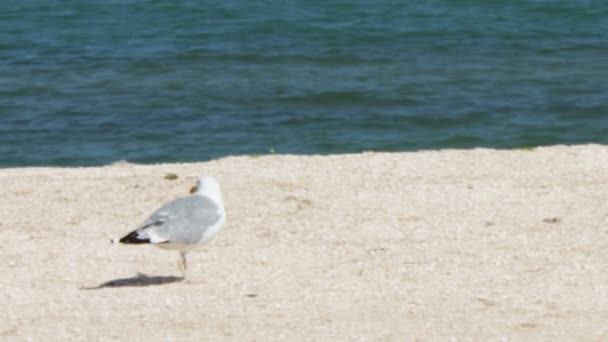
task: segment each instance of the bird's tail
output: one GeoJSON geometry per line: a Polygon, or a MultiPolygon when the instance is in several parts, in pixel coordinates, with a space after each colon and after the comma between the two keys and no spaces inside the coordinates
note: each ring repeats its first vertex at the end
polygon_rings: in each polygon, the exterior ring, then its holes
{"type": "Polygon", "coordinates": [[[139,244],[150,243],[150,239],[147,237],[141,237],[140,235],[137,231],[133,231],[128,234],[120,239],[119,241],[120,243],[129,244],[139,244]]]}

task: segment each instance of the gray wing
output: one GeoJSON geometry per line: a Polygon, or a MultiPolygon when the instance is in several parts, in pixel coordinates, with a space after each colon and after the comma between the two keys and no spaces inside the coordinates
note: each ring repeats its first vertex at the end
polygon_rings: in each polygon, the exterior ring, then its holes
{"type": "Polygon", "coordinates": [[[162,243],[173,242],[189,244],[190,243],[195,243],[201,240],[205,231],[210,227],[216,224],[221,218],[220,208],[210,199],[206,197],[195,195],[189,196],[177,199],[166,204],[157,210],[138,227],[133,233],[137,233],[137,239],[146,240],[151,243],[162,243]]]}

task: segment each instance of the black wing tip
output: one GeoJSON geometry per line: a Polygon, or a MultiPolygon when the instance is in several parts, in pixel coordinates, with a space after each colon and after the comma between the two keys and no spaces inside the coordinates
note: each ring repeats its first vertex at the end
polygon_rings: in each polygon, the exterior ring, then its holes
{"type": "Polygon", "coordinates": [[[129,244],[139,244],[150,243],[150,239],[142,239],[138,238],[138,234],[135,230],[120,239],[119,241],[120,243],[129,244]]]}

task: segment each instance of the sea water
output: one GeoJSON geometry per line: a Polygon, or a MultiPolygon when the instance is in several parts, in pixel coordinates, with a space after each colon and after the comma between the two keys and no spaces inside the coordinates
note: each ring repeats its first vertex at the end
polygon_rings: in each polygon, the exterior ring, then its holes
{"type": "Polygon", "coordinates": [[[440,0],[419,1],[228,1],[122,0],[86,1],[20,0],[0,3],[0,166],[61,165],[100,165],[122,160],[141,163],[199,161],[230,155],[278,153],[311,154],[483,147],[512,148],[557,144],[608,143],[608,2],[575,0],[567,1],[532,0],[524,1],[440,0]]]}

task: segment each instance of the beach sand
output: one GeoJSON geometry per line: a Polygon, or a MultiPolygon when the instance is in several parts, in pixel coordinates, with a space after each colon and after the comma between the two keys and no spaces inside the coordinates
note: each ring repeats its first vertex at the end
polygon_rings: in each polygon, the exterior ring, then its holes
{"type": "Polygon", "coordinates": [[[125,163],[89,168],[18,168],[0,170],[2,258],[0,340],[250,341],[490,341],[523,341],[608,341],[608,146],[587,145],[501,151],[485,149],[313,156],[242,156],[189,164],[136,165],[125,163]],[[200,174],[215,175],[221,183],[229,221],[214,242],[201,251],[189,254],[189,282],[176,281],[178,253],[153,247],[112,244],[110,240],[128,233],[162,203],[186,194],[200,174]],[[176,173],[177,180],[164,179],[168,173],[176,173]]]}

